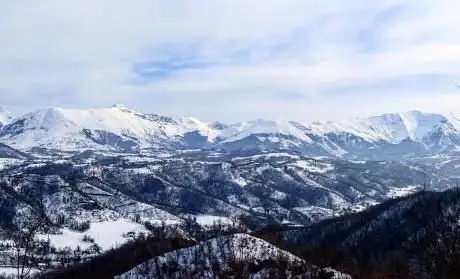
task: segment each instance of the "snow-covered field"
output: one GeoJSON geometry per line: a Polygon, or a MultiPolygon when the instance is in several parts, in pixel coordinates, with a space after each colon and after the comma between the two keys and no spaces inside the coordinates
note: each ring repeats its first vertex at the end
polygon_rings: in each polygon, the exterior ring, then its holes
{"type": "Polygon", "coordinates": [[[226,217],[209,215],[196,215],[195,218],[196,216],[197,223],[203,226],[210,226],[218,223],[224,225],[232,225],[233,223],[233,221],[226,217]]]}
{"type": "Polygon", "coordinates": [[[140,233],[148,234],[149,232],[142,225],[126,219],[118,219],[120,220],[91,223],[89,230],[82,232],[75,231],[65,228],[61,230],[61,234],[54,234],[40,235],[39,238],[43,240],[49,239],[52,246],[62,249],[68,247],[75,250],[78,246],[83,249],[90,247],[93,243],[88,242],[83,240],[85,236],[87,236],[94,240],[95,245],[96,244],[104,251],[114,248],[126,242],[130,239],[129,233],[133,233],[136,235],[140,233]]]}
{"type": "MultiPolygon", "coordinates": [[[[0,267],[0,276],[10,277],[9,276],[17,277],[17,268],[15,267],[0,267]]],[[[29,275],[32,275],[40,271],[36,269],[30,269],[29,275]]]]}
{"type": "Polygon", "coordinates": [[[394,187],[390,188],[388,193],[387,194],[388,197],[391,198],[403,197],[414,193],[420,191],[422,188],[422,186],[418,185],[408,185],[410,186],[398,188],[394,187]]]}

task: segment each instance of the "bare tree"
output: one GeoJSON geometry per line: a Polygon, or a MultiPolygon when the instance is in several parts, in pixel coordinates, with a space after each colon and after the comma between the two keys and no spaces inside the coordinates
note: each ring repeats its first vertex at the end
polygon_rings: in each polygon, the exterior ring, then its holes
{"type": "Polygon", "coordinates": [[[34,216],[28,218],[19,224],[17,230],[13,232],[11,237],[16,258],[16,262],[17,278],[23,279],[28,277],[33,267],[39,268],[37,260],[35,256],[35,249],[37,245],[37,241],[36,237],[41,228],[45,225],[44,218],[34,216]]]}

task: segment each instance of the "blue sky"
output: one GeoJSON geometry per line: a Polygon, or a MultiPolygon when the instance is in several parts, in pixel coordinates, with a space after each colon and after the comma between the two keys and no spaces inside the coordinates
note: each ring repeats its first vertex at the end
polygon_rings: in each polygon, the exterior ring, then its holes
{"type": "Polygon", "coordinates": [[[54,106],[65,107],[99,107],[119,103],[142,110],[175,116],[191,115],[206,120],[236,121],[257,118],[304,120],[335,119],[414,109],[436,112],[460,109],[460,90],[454,85],[460,81],[460,2],[452,0],[392,0],[370,1],[268,0],[260,1],[238,0],[98,0],[85,0],[69,2],[57,0],[29,1],[15,1],[5,0],[0,11],[0,104],[17,112],[54,106]]]}

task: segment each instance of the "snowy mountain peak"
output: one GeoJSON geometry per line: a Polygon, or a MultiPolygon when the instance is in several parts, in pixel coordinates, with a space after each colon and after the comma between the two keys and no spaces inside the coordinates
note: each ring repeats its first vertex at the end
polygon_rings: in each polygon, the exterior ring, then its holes
{"type": "Polygon", "coordinates": [[[412,112],[402,113],[400,115],[407,128],[411,132],[412,138],[416,139],[420,139],[424,137],[430,130],[448,120],[445,117],[439,114],[425,113],[418,111],[410,111],[412,112]]]}
{"type": "Polygon", "coordinates": [[[178,120],[153,114],[144,113],[128,109],[123,106],[117,105],[116,107],[89,109],[72,109],[50,108],[29,113],[17,119],[2,129],[1,134],[2,141],[11,146],[23,150],[28,150],[34,147],[41,147],[69,151],[85,149],[112,149],[116,146],[126,146],[142,148],[157,148],[176,145],[182,136],[188,132],[197,131],[205,135],[210,133],[209,129],[206,124],[202,123],[195,119],[178,120]]]}
{"type": "Polygon", "coordinates": [[[114,104],[110,106],[110,108],[121,109],[128,109],[125,105],[121,104],[114,104]]]}
{"type": "Polygon", "coordinates": [[[381,140],[396,144],[406,139],[415,140],[421,140],[443,123],[447,121],[445,117],[439,114],[425,113],[417,111],[408,111],[410,112],[382,114],[378,116],[374,116],[366,118],[356,118],[348,121],[317,123],[319,122],[312,123],[312,129],[320,133],[346,133],[356,135],[370,142],[381,141],[381,140]]]}
{"type": "Polygon", "coordinates": [[[63,130],[67,128],[75,127],[76,123],[69,118],[66,114],[66,110],[59,108],[49,108],[29,113],[28,113],[17,119],[4,128],[7,129],[9,125],[19,126],[14,124],[22,123],[22,129],[28,129],[32,130],[36,129],[47,130],[63,130]]]}
{"type": "Polygon", "coordinates": [[[0,108],[0,127],[9,123],[13,118],[13,117],[12,113],[8,111],[1,107],[0,108]]]}
{"type": "Polygon", "coordinates": [[[230,125],[224,129],[219,133],[219,137],[226,141],[234,141],[243,139],[251,135],[258,134],[267,134],[291,136],[310,143],[311,139],[302,130],[295,126],[289,121],[278,121],[259,119],[257,119],[252,121],[242,122],[236,124],[230,125]]]}
{"type": "Polygon", "coordinates": [[[196,130],[201,132],[205,132],[206,135],[209,135],[212,131],[209,124],[201,121],[196,118],[192,117],[185,117],[180,119],[180,122],[191,130],[196,130]]]}
{"type": "Polygon", "coordinates": [[[130,108],[122,104],[115,104],[108,107],[107,108],[107,109],[115,111],[119,111],[127,113],[139,114],[143,114],[143,113],[136,109],[130,108]]]}

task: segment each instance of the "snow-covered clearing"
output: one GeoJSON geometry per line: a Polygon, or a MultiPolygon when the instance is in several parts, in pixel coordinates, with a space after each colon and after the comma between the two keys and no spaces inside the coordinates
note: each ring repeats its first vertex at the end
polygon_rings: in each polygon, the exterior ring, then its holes
{"type": "Polygon", "coordinates": [[[45,240],[50,239],[51,245],[57,248],[64,248],[68,247],[74,249],[78,246],[84,249],[89,247],[93,244],[91,243],[83,241],[84,236],[88,236],[94,240],[94,243],[101,247],[103,251],[111,249],[121,245],[129,239],[126,235],[131,232],[138,234],[139,233],[148,233],[148,230],[142,225],[126,219],[118,219],[120,220],[91,223],[89,230],[82,232],[74,231],[66,228],[62,229],[62,234],[58,234],[40,235],[39,238],[45,240]]]}

